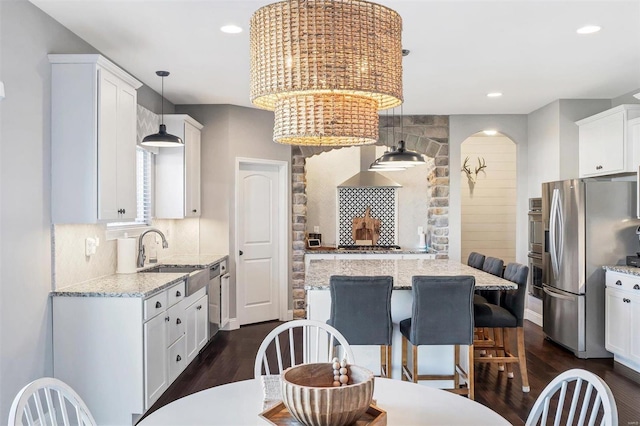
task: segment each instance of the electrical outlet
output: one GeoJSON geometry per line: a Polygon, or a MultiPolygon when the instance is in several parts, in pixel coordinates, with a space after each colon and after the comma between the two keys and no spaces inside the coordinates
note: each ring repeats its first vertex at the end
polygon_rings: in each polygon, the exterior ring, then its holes
{"type": "Polygon", "coordinates": [[[314,233],[320,233],[320,227],[318,226],[314,226],[314,233]]]}
{"type": "Polygon", "coordinates": [[[419,226],[418,229],[418,235],[422,234],[424,231],[424,230],[423,226],[419,226]]]}
{"type": "Polygon", "coordinates": [[[96,246],[97,246],[95,238],[89,238],[91,237],[85,239],[85,255],[89,257],[95,254],[96,254],[96,246]]]}

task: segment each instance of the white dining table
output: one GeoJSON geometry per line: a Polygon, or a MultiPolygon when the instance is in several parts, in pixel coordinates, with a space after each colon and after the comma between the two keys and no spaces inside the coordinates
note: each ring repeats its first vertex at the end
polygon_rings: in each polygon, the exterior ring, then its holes
{"type": "MultiPolygon", "coordinates": [[[[484,405],[461,396],[442,390],[418,384],[393,379],[375,378],[373,398],[377,400],[377,406],[387,412],[387,422],[388,426],[399,425],[488,425],[497,426],[510,424],[507,420],[484,405]]],[[[197,425],[263,425],[267,422],[258,416],[263,410],[263,395],[262,384],[259,379],[251,379],[210,388],[179,399],[158,409],[139,422],[138,426],[167,425],[180,426],[197,425]]]]}

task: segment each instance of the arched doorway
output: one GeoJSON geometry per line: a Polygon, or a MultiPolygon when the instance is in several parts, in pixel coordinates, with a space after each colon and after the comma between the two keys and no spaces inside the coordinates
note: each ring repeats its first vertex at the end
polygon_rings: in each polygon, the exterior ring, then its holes
{"type": "Polygon", "coordinates": [[[505,264],[516,261],[517,180],[517,167],[516,144],[508,137],[502,134],[489,135],[479,132],[467,138],[461,145],[461,167],[460,190],[461,212],[461,260],[465,262],[470,252],[475,251],[505,260],[505,264]]]}

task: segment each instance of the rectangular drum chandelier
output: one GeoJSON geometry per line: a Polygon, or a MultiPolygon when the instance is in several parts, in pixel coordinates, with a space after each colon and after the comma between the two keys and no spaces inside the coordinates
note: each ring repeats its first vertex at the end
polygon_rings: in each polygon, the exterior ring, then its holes
{"type": "Polygon", "coordinates": [[[251,101],[260,108],[275,111],[274,141],[282,144],[347,146],[376,143],[378,136],[378,111],[394,107],[402,104],[402,46],[401,42],[402,20],[396,12],[384,6],[361,0],[286,0],[263,7],[256,11],[250,21],[251,86],[250,91],[251,101]]]}

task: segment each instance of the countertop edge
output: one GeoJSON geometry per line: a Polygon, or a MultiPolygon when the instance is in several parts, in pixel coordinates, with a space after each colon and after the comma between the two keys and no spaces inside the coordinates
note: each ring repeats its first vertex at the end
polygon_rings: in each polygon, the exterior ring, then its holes
{"type": "Polygon", "coordinates": [[[640,276],[640,268],[631,266],[621,265],[605,265],[601,267],[607,271],[609,271],[623,273],[636,276],[640,276]]]}
{"type": "MultiPolygon", "coordinates": [[[[185,273],[180,276],[158,286],[146,292],[119,292],[97,291],[85,291],[81,292],[67,291],[62,290],[50,292],[50,296],[55,297],[103,297],[126,298],[147,298],[159,293],[177,283],[184,280],[189,274],[185,273]]],[[[65,288],[70,288],[74,286],[70,286],[65,288]]]]}

